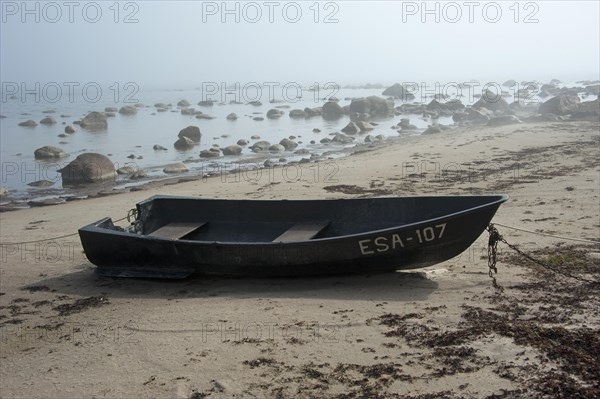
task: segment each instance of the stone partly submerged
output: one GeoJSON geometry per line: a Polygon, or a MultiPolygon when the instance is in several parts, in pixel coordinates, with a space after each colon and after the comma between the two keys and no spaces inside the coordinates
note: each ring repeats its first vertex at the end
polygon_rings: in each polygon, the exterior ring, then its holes
{"type": "Polygon", "coordinates": [[[83,153],[65,167],[60,170],[63,186],[87,184],[92,184],[116,180],[117,175],[115,167],[112,161],[104,155],[96,153],[83,153]]]}
{"type": "Polygon", "coordinates": [[[82,119],[79,125],[84,128],[93,130],[96,129],[107,129],[108,125],[107,120],[107,115],[102,112],[93,111],[95,112],[91,112],[82,119]]]}
{"type": "Polygon", "coordinates": [[[39,148],[34,151],[34,158],[38,160],[43,160],[56,159],[66,157],[69,155],[62,149],[57,147],[51,146],[45,146],[40,148],[39,148]]]}

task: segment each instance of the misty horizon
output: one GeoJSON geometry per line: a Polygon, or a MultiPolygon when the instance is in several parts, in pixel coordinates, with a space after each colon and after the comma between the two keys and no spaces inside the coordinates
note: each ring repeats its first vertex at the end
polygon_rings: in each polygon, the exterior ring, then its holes
{"type": "Polygon", "coordinates": [[[143,90],[196,88],[206,82],[235,83],[295,82],[303,86],[333,82],[341,86],[350,85],[437,82],[493,81],[501,84],[506,80],[547,82],[552,79],[568,82],[599,79],[599,2],[549,2],[506,3],[480,2],[470,8],[463,2],[432,2],[423,10],[420,2],[228,2],[224,9],[221,2],[128,2],[110,3],[76,2],[69,8],[62,3],[18,2],[2,1],[1,82],[96,82],[103,84],[134,82],[143,90]]]}

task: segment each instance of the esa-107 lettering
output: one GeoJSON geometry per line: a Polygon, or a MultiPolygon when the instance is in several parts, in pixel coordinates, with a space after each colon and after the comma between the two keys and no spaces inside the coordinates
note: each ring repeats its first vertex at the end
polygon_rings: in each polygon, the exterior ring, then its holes
{"type": "Polygon", "coordinates": [[[415,230],[413,235],[402,235],[397,233],[379,236],[371,239],[359,240],[358,244],[362,255],[369,255],[377,253],[381,253],[401,249],[413,242],[413,241],[421,244],[434,241],[443,237],[447,223],[437,225],[425,227],[425,228],[415,230]]]}

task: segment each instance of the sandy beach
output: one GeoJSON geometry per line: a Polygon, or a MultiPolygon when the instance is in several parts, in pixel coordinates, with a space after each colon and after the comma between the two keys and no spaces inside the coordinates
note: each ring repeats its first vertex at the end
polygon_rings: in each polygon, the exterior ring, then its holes
{"type": "MultiPolygon", "coordinates": [[[[424,195],[509,194],[510,200],[501,206],[493,221],[531,231],[597,242],[600,237],[600,126],[598,121],[556,121],[492,127],[473,126],[363,146],[346,158],[231,174],[173,184],[154,184],[146,188],[57,205],[1,213],[0,306],[0,398],[134,398],[512,398],[599,397],[600,311],[598,285],[545,271],[499,243],[498,289],[487,274],[487,233],[459,257],[425,269],[388,274],[294,279],[237,279],[200,276],[176,281],[100,278],[82,252],[77,235],[38,243],[26,242],[75,233],[79,227],[107,216],[120,220],[139,201],[156,194],[222,198],[283,199],[424,195]]],[[[600,281],[600,244],[572,241],[498,227],[505,240],[546,263],[586,280],[600,281]]]]}

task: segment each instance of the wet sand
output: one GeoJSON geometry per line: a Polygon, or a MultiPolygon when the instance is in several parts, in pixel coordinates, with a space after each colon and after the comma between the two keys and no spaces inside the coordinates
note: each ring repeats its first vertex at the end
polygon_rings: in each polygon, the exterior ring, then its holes
{"type": "MultiPolygon", "coordinates": [[[[72,234],[80,227],[108,215],[119,220],[137,202],[155,193],[221,198],[341,198],[388,195],[439,195],[505,193],[512,198],[499,209],[493,221],[539,232],[597,241],[600,235],[599,123],[579,121],[458,128],[438,134],[412,137],[400,143],[375,145],[342,159],[272,169],[259,175],[244,172],[174,184],[154,184],[143,190],[0,214],[2,253],[0,273],[0,390],[2,397],[33,397],[282,398],[448,398],[594,397],[599,395],[596,359],[600,356],[598,286],[544,271],[500,244],[497,283],[503,288],[495,288],[487,274],[487,233],[460,257],[425,269],[391,274],[293,279],[235,279],[196,277],[179,281],[110,279],[97,276],[83,254],[76,236],[37,244],[7,244],[72,234]]],[[[600,246],[499,228],[505,239],[553,266],[589,280],[600,281],[600,246]]]]}

